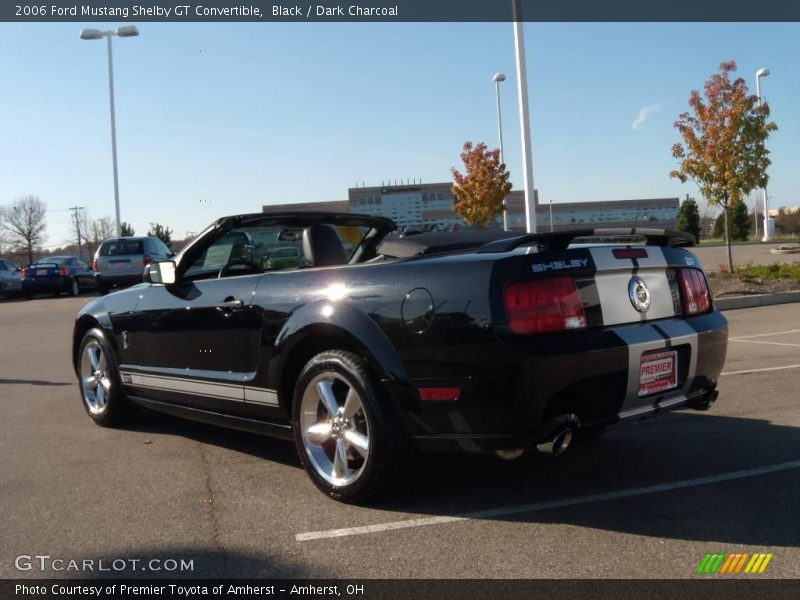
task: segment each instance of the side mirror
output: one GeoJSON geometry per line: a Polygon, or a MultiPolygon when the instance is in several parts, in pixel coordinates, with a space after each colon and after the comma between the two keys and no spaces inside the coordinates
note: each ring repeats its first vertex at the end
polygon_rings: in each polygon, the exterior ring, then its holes
{"type": "Polygon", "coordinates": [[[152,263],[145,268],[143,279],[144,282],[168,285],[176,283],[176,263],[173,261],[161,261],[152,263]]]}

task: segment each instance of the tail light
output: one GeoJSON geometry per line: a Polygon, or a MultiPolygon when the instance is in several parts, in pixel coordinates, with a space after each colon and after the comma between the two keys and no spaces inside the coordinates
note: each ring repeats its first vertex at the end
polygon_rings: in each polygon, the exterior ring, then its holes
{"type": "Polygon", "coordinates": [[[571,277],[554,277],[545,279],[515,283],[507,286],[505,290],[505,303],[509,318],[509,326],[512,332],[520,334],[541,333],[583,329],[587,328],[587,321],[583,303],[574,281],[571,277]]]}
{"type": "Polygon", "coordinates": [[[29,273],[29,269],[27,267],[23,267],[20,272],[21,276],[22,279],[28,278],[29,273]]]}
{"type": "Polygon", "coordinates": [[[64,266],[63,266],[59,268],[59,275],[64,276],[68,276],[69,274],[69,268],[64,266]]]}
{"type": "Polygon", "coordinates": [[[709,311],[711,307],[711,302],[710,295],[704,274],[699,269],[685,268],[677,270],[683,295],[683,300],[684,314],[689,315],[701,314],[709,311]]]}
{"type": "Polygon", "coordinates": [[[91,266],[94,271],[97,271],[98,269],[98,262],[97,258],[94,258],[91,266]]]}
{"type": "Polygon", "coordinates": [[[150,264],[152,259],[150,255],[145,254],[144,256],[143,254],[143,265],[146,266],[150,264]]]}

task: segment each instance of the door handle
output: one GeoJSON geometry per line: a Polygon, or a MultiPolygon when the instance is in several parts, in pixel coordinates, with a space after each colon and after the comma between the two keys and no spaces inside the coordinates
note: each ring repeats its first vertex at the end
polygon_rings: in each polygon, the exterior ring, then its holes
{"type": "Polygon", "coordinates": [[[240,308],[244,306],[244,301],[241,299],[235,299],[232,297],[227,297],[223,302],[222,307],[227,308],[240,308]]]}

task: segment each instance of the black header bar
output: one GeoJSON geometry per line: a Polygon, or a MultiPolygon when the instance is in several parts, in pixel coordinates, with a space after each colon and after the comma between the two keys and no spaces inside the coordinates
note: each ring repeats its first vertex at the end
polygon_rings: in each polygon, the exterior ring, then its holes
{"type": "Polygon", "coordinates": [[[346,1],[325,0],[285,2],[254,0],[4,0],[0,4],[0,21],[13,22],[244,22],[498,22],[518,20],[534,22],[765,22],[800,21],[800,2],[793,0],[629,0],[353,0],[346,1]],[[514,4],[518,4],[519,17],[515,17],[514,4]]]}

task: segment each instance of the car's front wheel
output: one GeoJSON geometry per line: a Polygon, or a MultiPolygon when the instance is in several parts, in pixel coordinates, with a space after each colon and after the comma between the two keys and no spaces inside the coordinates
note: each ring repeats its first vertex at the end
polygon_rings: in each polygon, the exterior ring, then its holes
{"type": "Polygon", "coordinates": [[[97,424],[103,426],[113,426],[121,423],[130,416],[132,410],[123,393],[114,353],[106,336],[101,329],[96,328],[89,331],[84,335],[80,348],[78,359],[79,384],[84,407],[90,418],[97,424]]]}
{"type": "Polygon", "coordinates": [[[72,278],[70,285],[70,295],[74,297],[80,295],[81,291],[80,284],[77,278],[72,278]]]}
{"type": "Polygon", "coordinates": [[[386,494],[402,482],[409,453],[409,441],[406,433],[399,424],[378,384],[371,374],[366,361],[354,354],[339,350],[320,353],[308,362],[299,376],[295,390],[293,409],[293,429],[300,459],[313,482],[327,495],[336,500],[349,503],[359,503],[376,499],[386,494]]]}

